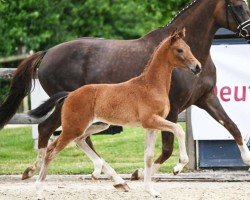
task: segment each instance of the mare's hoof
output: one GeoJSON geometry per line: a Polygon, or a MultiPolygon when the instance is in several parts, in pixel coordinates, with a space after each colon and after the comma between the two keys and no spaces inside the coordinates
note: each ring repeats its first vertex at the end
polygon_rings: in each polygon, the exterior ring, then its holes
{"type": "Polygon", "coordinates": [[[122,184],[117,184],[113,186],[118,190],[120,190],[124,192],[128,192],[130,189],[130,188],[127,184],[126,182],[122,184]]]}
{"type": "Polygon", "coordinates": [[[142,168],[137,170],[131,175],[131,180],[139,180],[144,178],[144,171],[142,168]]]}
{"type": "Polygon", "coordinates": [[[28,167],[23,173],[22,176],[22,180],[28,179],[35,175],[36,171],[34,170],[32,166],[28,167]]]}
{"type": "Polygon", "coordinates": [[[139,173],[139,170],[138,169],[132,173],[130,180],[134,181],[135,180],[139,180],[140,179],[138,171],[139,173]]]}

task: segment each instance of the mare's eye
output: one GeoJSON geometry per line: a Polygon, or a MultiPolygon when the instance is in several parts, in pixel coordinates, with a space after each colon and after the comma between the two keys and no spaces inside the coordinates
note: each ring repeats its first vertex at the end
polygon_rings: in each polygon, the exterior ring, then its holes
{"type": "Polygon", "coordinates": [[[183,53],[183,50],[181,49],[177,49],[178,54],[179,53],[183,53]]]}

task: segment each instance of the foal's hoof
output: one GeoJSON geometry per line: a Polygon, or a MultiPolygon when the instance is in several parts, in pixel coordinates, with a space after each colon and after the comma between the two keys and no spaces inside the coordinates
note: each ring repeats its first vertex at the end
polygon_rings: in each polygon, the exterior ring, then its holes
{"type": "Polygon", "coordinates": [[[177,164],[173,169],[173,174],[175,175],[179,174],[182,170],[183,168],[182,164],[178,163],[180,164],[177,164]]]}
{"type": "Polygon", "coordinates": [[[93,174],[91,174],[91,177],[93,181],[96,181],[100,178],[98,177],[93,174]]]}
{"type": "Polygon", "coordinates": [[[181,172],[173,170],[173,174],[176,175],[177,175],[181,172]]]}
{"type": "Polygon", "coordinates": [[[161,194],[157,191],[153,189],[149,189],[151,190],[144,190],[147,192],[153,197],[156,198],[161,198],[161,194]]]}
{"type": "Polygon", "coordinates": [[[178,175],[181,171],[177,166],[173,168],[173,173],[174,175],[178,175]]]}
{"type": "Polygon", "coordinates": [[[30,178],[35,175],[36,171],[37,170],[33,170],[35,169],[31,166],[29,167],[23,172],[22,179],[23,180],[30,178]]]}
{"type": "Polygon", "coordinates": [[[130,189],[130,188],[127,184],[126,182],[122,184],[117,184],[113,186],[118,190],[120,190],[124,192],[128,192],[130,189]]]}

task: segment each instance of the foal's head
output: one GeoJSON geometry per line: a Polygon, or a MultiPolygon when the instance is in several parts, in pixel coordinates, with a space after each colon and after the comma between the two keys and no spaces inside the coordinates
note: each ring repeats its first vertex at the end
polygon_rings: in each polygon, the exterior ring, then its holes
{"type": "Polygon", "coordinates": [[[185,36],[185,29],[183,28],[184,29],[174,31],[169,38],[165,39],[167,40],[162,43],[166,43],[167,47],[166,46],[167,51],[168,61],[170,65],[175,67],[178,68],[184,68],[188,67],[195,75],[199,74],[201,71],[201,65],[199,61],[195,58],[190,49],[190,48],[183,39],[185,36]]]}

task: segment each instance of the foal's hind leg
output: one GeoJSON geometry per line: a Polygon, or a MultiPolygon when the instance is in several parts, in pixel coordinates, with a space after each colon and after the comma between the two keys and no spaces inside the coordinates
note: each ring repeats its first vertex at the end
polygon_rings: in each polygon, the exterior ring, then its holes
{"type": "Polygon", "coordinates": [[[100,177],[102,170],[104,164],[102,160],[95,150],[93,150],[93,146],[91,141],[92,148],[91,146],[87,144],[87,140],[91,139],[90,138],[86,136],[89,136],[94,133],[98,133],[102,131],[107,129],[109,126],[110,125],[103,123],[99,123],[101,124],[93,124],[86,130],[84,138],[77,138],[75,141],[78,147],[80,147],[87,155],[92,161],[94,166],[94,172],[92,173],[92,177],[93,179],[97,179],[100,177]],[[90,149],[92,150],[89,150],[90,149]],[[89,152],[91,153],[88,153],[89,152]]]}
{"type": "Polygon", "coordinates": [[[63,150],[70,142],[76,138],[76,137],[81,135],[81,133],[77,134],[73,134],[69,133],[72,131],[63,131],[61,135],[52,143],[48,146],[44,160],[38,177],[35,184],[36,185],[36,189],[37,199],[44,199],[43,188],[43,183],[46,177],[46,173],[49,165],[55,158],[59,152],[63,150]]]}
{"type": "Polygon", "coordinates": [[[53,133],[61,124],[61,109],[60,107],[56,107],[56,108],[52,114],[44,121],[38,125],[39,138],[38,143],[38,153],[37,158],[34,164],[33,165],[28,167],[24,172],[22,176],[22,180],[27,179],[33,176],[40,170],[44,156],[45,156],[45,154],[49,139],[53,133]]]}
{"type": "MultiPolygon", "coordinates": [[[[79,138],[74,141],[77,143],[78,147],[80,147],[92,161],[94,165],[95,169],[93,173],[92,174],[92,178],[94,179],[98,179],[101,174],[102,170],[111,180],[113,180],[115,184],[114,185],[115,188],[120,189],[124,191],[128,191],[129,189],[128,185],[126,183],[115,171],[109,164],[105,162],[105,160],[100,157],[94,150],[94,149],[89,146],[89,144],[83,139],[79,138]]],[[[107,129],[109,126],[108,124],[104,125],[106,124],[98,125],[92,124],[87,130],[85,134],[86,136],[91,134],[93,133],[97,133],[107,129]]],[[[89,138],[88,136],[86,140],[89,138]]]]}
{"type": "Polygon", "coordinates": [[[94,179],[98,179],[101,174],[102,171],[110,178],[115,182],[114,187],[123,191],[128,191],[129,189],[128,185],[126,183],[115,171],[115,170],[106,163],[105,160],[98,156],[88,145],[85,140],[80,138],[81,139],[76,139],[75,141],[80,148],[81,146],[81,148],[92,161],[93,162],[95,167],[95,171],[91,174],[94,179]]]}

